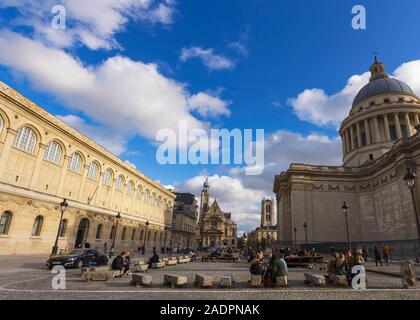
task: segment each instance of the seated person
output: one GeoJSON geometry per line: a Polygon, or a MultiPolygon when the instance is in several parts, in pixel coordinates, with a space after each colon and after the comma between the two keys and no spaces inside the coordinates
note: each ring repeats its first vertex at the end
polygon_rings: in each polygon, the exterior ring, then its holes
{"type": "Polygon", "coordinates": [[[127,271],[125,261],[127,253],[124,251],[122,251],[117,257],[116,256],[112,262],[111,267],[112,270],[117,270],[121,272],[121,273],[125,273],[127,271]]]}
{"type": "Polygon", "coordinates": [[[153,255],[149,260],[148,262],[149,268],[152,268],[153,263],[158,263],[160,259],[159,256],[156,251],[153,254],[153,255]]]}
{"type": "Polygon", "coordinates": [[[264,266],[261,261],[262,260],[256,259],[254,259],[251,263],[250,267],[250,271],[251,275],[256,275],[263,276],[265,272],[265,270],[264,266]]]}
{"type": "Polygon", "coordinates": [[[273,286],[276,282],[276,278],[279,277],[285,277],[285,283],[287,283],[287,279],[288,271],[287,264],[283,257],[283,255],[279,253],[275,253],[270,261],[268,268],[268,271],[266,275],[266,284],[273,286]]]}

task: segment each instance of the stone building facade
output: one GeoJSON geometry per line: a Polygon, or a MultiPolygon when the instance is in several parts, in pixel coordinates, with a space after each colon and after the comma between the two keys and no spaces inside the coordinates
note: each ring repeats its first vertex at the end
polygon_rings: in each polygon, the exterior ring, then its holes
{"type": "Polygon", "coordinates": [[[199,246],[210,247],[223,247],[221,246],[236,248],[237,244],[237,226],[231,217],[231,213],[223,212],[215,199],[211,205],[209,205],[210,197],[208,179],[204,184],[201,194],[199,228],[198,242],[199,246]]]}
{"type": "Polygon", "coordinates": [[[0,81],[0,255],[19,254],[50,254],[59,226],[60,213],[57,207],[65,197],[69,205],[60,228],[59,249],[71,248],[87,241],[94,247],[98,247],[100,251],[109,250],[115,233],[115,217],[120,211],[122,218],[116,231],[116,250],[126,249],[133,250],[147,241],[148,247],[163,246],[165,226],[170,227],[172,223],[172,208],[175,195],[158,183],[148,177],[29,100],[5,84],[0,81]]]}
{"type": "Polygon", "coordinates": [[[183,193],[175,192],[176,196],[175,202],[173,210],[173,218],[171,234],[172,234],[171,243],[173,247],[184,248],[196,248],[196,231],[198,212],[198,205],[194,195],[189,193],[183,193]]]}
{"type": "MultiPolygon", "coordinates": [[[[277,203],[279,240],[292,243],[296,227],[296,241],[302,243],[306,240],[303,226],[306,222],[308,242],[346,242],[345,218],[341,208],[345,200],[349,207],[348,214],[350,241],[382,241],[416,239],[417,235],[415,217],[409,190],[402,178],[409,167],[418,176],[420,172],[420,135],[415,128],[419,124],[420,108],[420,100],[405,83],[388,77],[384,64],[376,59],[370,69],[371,73],[371,80],[359,93],[355,99],[349,115],[343,122],[339,131],[342,139],[343,153],[343,166],[334,167],[299,164],[292,164],[288,170],[275,177],[274,187],[277,203]]],[[[415,190],[415,197],[420,204],[420,187],[415,190]]]]}

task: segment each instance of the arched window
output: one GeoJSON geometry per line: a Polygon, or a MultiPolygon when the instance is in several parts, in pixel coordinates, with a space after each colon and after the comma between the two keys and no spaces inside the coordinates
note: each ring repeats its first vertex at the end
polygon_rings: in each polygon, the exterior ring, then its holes
{"type": "Polygon", "coordinates": [[[69,162],[68,169],[72,171],[77,172],[79,173],[81,169],[82,159],[79,153],[75,152],[71,155],[71,158],[69,162]]]}
{"type": "Polygon", "coordinates": [[[136,229],[133,228],[131,238],[132,242],[135,238],[136,232],[136,229]]]}
{"type": "Polygon", "coordinates": [[[157,231],[155,231],[153,241],[156,242],[157,236],[157,231]]]}
{"type": "Polygon", "coordinates": [[[151,231],[149,230],[147,234],[147,238],[146,241],[149,241],[151,236],[151,231]]]}
{"type": "Polygon", "coordinates": [[[140,186],[138,186],[136,190],[136,198],[141,199],[142,195],[142,187],[140,186]]]}
{"type": "Polygon", "coordinates": [[[160,234],[159,241],[162,242],[163,233],[161,232],[160,234]]]}
{"type": "Polygon", "coordinates": [[[59,232],[59,237],[65,237],[67,226],[68,222],[67,219],[63,219],[60,225],[59,232]]]}
{"type": "Polygon", "coordinates": [[[157,206],[160,208],[161,207],[162,199],[160,195],[157,199],[157,206]]]}
{"type": "Polygon", "coordinates": [[[105,185],[111,185],[112,178],[112,174],[110,169],[106,169],[104,172],[103,179],[102,183],[105,185]]]}
{"type": "Polygon", "coordinates": [[[40,215],[35,218],[35,219],[32,230],[32,236],[40,236],[42,228],[43,222],[43,217],[40,215]]]}
{"type": "Polygon", "coordinates": [[[126,232],[127,228],[125,226],[122,230],[122,233],[121,240],[125,240],[126,236],[126,232]]]}
{"type": "Polygon", "coordinates": [[[112,226],[110,236],[111,241],[113,239],[114,239],[116,229],[115,226],[116,225],[112,226]]]}
{"type": "Polygon", "coordinates": [[[121,191],[122,189],[123,182],[123,178],[120,174],[117,179],[115,185],[116,190],[117,190],[121,191]]]}
{"type": "Polygon", "coordinates": [[[101,239],[102,232],[103,226],[102,224],[99,224],[97,228],[96,235],[96,239],[101,239]]]}
{"type": "Polygon", "coordinates": [[[95,162],[91,162],[89,165],[87,175],[87,177],[93,180],[97,180],[98,171],[98,167],[96,163],[95,162]]]}
{"type": "Polygon", "coordinates": [[[57,164],[60,163],[62,152],[61,146],[55,141],[50,141],[48,144],[44,154],[44,160],[57,164]]]}
{"type": "Polygon", "coordinates": [[[141,230],[140,236],[140,240],[143,241],[144,239],[144,230],[141,230]]]}
{"type": "Polygon", "coordinates": [[[151,197],[151,203],[152,205],[156,205],[156,196],[154,192],[151,197]]]}
{"type": "Polygon", "coordinates": [[[150,200],[150,191],[148,190],[146,190],[144,194],[144,202],[148,203],[150,200]]]}
{"type": "Polygon", "coordinates": [[[0,234],[6,235],[7,234],[8,234],[12,218],[12,214],[10,211],[6,211],[1,215],[0,220],[0,234]]]}
{"type": "Polygon", "coordinates": [[[36,137],[35,133],[31,128],[27,127],[22,127],[18,129],[18,130],[13,143],[13,146],[21,150],[31,153],[33,153],[35,148],[36,141],[36,137]]]}
{"type": "Polygon", "coordinates": [[[134,186],[132,182],[130,181],[127,185],[126,190],[127,194],[131,194],[130,195],[132,194],[134,190],[134,186]]]}

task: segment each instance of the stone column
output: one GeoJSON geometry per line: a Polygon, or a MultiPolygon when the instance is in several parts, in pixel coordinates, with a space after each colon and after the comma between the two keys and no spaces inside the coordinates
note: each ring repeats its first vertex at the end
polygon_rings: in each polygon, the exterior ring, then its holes
{"type": "Polygon", "coordinates": [[[104,173],[102,172],[100,172],[99,175],[99,179],[98,184],[99,182],[96,192],[97,193],[93,196],[96,196],[95,202],[94,202],[96,206],[101,206],[100,201],[100,194],[103,184],[103,177],[104,173]]]}
{"type": "Polygon", "coordinates": [[[40,168],[43,161],[43,156],[47,145],[40,143],[39,142],[39,147],[38,152],[36,156],[36,162],[34,167],[33,172],[30,183],[29,188],[31,189],[35,189],[37,184],[40,171],[40,168]]]}
{"type": "Polygon", "coordinates": [[[342,141],[342,151],[344,157],[346,154],[346,150],[345,137],[345,131],[341,137],[342,141]]]}
{"type": "Polygon", "coordinates": [[[347,128],[345,132],[346,140],[346,144],[347,154],[351,152],[350,134],[349,128],[348,130],[347,128]]]}
{"type": "Polygon", "coordinates": [[[391,141],[390,129],[389,128],[388,114],[386,114],[383,116],[384,120],[384,124],[385,128],[386,138],[387,141],[391,141]]]}
{"type": "Polygon", "coordinates": [[[419,119],[419,114],[417,113],[413,113],[414,119],[414,125],[416,126],[420,124],[419,119]]]}
{"type": "Polygon", "coordinates": [[[11,148],[17,132],[14,130],[8,127],[5,142],[2,149],[1,148],[0,161],[0,180],[3,180],[4,171],[5,171],[7,165],[10,152],[11,148]]]}
{"type": "Polygon", "coordinates": [[[366,140],[368,145],[372,143],[371,138],[370,132],[369,119],[365,119],[364,122],[365,132],[366,136],[366,140]]]}
{"type": "Polygon", "coordinates": [[[349,128],[350,132],[350,140],[351,150],[354,150],[355,149],[354,140],[353,126],[352,126],[349,128]]]}
{"type": "Polygon", "coordinates": [[[402,134],[400,122],[399,120],[398,113],[395,113],[394,116],[394,120],[397,134],[397,138],[400,139],[402,138],[402,134]]]}
{"type": "Polygon", "coordinates": [[[122,189],[123,195],[121,204],[120,209],[121,212],[123,212],[124,208],[123,208],[125,201],[126,195],[126,191],[127,183],[124,183],[122,187],[122,189]]]}
{"type": "Polygon", "coordinates": [[[359,122],[357,122],[356,125],[357,136],[358,146],[360,149],[362,146],[362,140],[360,126],[359,122]]]}
{"type": "Polygon", "coordinates": [[[88,165],[84,164],[82,167],[82,181],[80,185],[79,193],[77,198],[80,202],[83,194],[83,191],[85,184],[87,176],[87,173],[88,165]]]}
{"type": "Polygon", "coordinates": [[[375,142],[377,143],[381,141],[380,129],[379,128],[378,118],[376,115],[374,118],[374,126],[375,138],[375,142]]]}
{"type": "Polygon", "coordinates": [[[409,137],[410,137],[414,134],[411,124],[409,117],[409,113],[407,112],[403,115],[405,115],[405,122],[407,130],[408,136],[409,137]]]}
{"type": "Polygon", "coordinates": [[[63,195],[62,192],[66,175],[66,174],[68,167],[68,163],[71,158],[70,156],[64,155],[64,160],[59,182],[59,185],[57,189],[57,195],[66,197],[68,195],[63,195]]]}

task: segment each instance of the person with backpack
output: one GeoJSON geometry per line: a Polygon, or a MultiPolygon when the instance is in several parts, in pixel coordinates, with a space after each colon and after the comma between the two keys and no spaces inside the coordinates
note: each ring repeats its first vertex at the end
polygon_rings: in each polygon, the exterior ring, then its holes
{"type": "MultiPolygon", "coordinates": [[[[126,261],[127,253],[128,252],[122,251],[117,257],[116,256],[112,262],[111,267],[112,270],[116,270],[121,272],[121,274],[125,274],[127,271],[127,265],[126,261]]],[[[129,267],[129,264],[128,265],[129,267]]]]}

